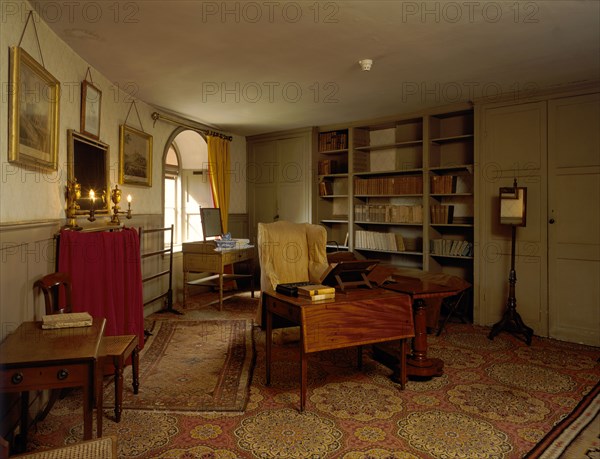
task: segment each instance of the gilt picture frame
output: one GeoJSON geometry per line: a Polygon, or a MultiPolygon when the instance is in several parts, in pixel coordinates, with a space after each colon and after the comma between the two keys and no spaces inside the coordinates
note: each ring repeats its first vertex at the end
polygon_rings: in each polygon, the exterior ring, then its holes
{"type": "Polygon", "coordinates": [[[59,81],[25,51],[19,47],[10,47],[9,90],[9,136],[8,161],[33,169],[57,170],[58,162],[58,145],[60,86],[59,81]]]}
{"type": "Polygon", "coordinates": [[[102,92],[90,82],[84,79],[81,84],[81,104],[80,125],[80,129],[83,134],[98,140],[100,136],[101,108],[102,92]]]}
{"type": "Polygon", "coordinates": [[[122,184],[127,184],[147,186],[152,186],[152,162],[153,140],[152,136],[144,132],[123,124],[120,128],[119,157],[119,182],[122,184]]]}

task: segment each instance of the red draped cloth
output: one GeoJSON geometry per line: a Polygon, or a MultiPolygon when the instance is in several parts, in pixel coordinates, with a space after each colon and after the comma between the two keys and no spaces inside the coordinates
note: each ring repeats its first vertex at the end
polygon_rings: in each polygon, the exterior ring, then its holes
{"type": "Polygon", "coordinates": [[[59,261],[58,270],[69,274],[72,281],[72,308],[74,312],[89,312],[93,317],[106,318],[105,336],[132,334],[138,335],[140,350],[144,345],[144,333],[143,300],[139,235],[135,229],[126,228],[120,231],[110,232],[79,232],[65,230],[61,231],[59,246],[59,261]]]}

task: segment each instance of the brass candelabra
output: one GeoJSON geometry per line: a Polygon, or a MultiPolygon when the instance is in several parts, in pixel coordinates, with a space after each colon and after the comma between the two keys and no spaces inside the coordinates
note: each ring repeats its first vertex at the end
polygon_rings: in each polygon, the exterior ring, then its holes
{"type": "Polygon", "coordinates": [[[122,190],[118,188],[118,185],[115,185],[115,188],[111,190],[111,200],[113,204],[112,211],[112,216],[109,224],[114,225],[120,225],[119,214],[125,215],[127,219],[132,219],[131,201],[132,201],[131,195],[127,195],[128,209],[125,211],[120,210],[119,204],[121,200],[122,190]]]}
{"type": "Polygon", "coordinates": [[[63,228],[68,229],[76,230],[80,230],[82,228],[77,225],[76,216],[78,211],[80,207],[77,201],[81,196],[81,185],[78,183],[76,177],[72,180],[68,180],[67,182],[65,194],[66,204],[66,212],[67,222],[63,228]]]}

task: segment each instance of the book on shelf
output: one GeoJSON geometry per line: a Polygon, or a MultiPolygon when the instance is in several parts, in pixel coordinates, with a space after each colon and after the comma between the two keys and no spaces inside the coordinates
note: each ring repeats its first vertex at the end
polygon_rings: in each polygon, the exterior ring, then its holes
{"type": "Polygon", "coordinates": [[[319,183],[319,196],[328,196],[333,195],[333,186],[331,182],[329,181],[324,180],[320,182],[319,183]]]}
{"type": "Polygon", "coordinates": [[[422,212],[422,206],[418,205],[403,205],[381,204],[355,204],[354,208],[356,221],[384,223],[422,223],[423,219],[422,212]]]}
{"type": "Polygon", "coordinates": [[[431,177],[430,185],[432,194],[451,194],[456,193],[457,176],[451,175],[435,175],[431,177]]]}
{"type": "Polygon", "coordinates": [[[338,172],[338,168],[337,161],[332,159],[324,159],[318,161],[318,175],[326,175],[333,174],[338,172]]]}
{"type": "Polygon", "coordinates": [[[418,195],[423,193],[423,178],[420,176],[402,176],[386,177],[354,178],[354,184],[355,194],[360,195],[397,195],[414,194],[418,195]]]}
{"type": "Polygon", "coordinates": [[[298,286],[298,295],[304,297],[314,296],[318,295],[335,293],[335,288],[330,286],[326,286],[322,284],[308,284],[310,285],[298,286]]]}
{"type": "Polygon", "coordinates": [[[325,132],[319,134],[319,151],[330,151],[348,149],[348,135],[346,130],[337,131],[325,132]]]}
{"type": "Polygon", "coordinates": [[[42,316],[42,329],[51,329],[70,328],[92,326],[92,316],[87,312],[76,312],[74,313],[69,313],[46,315],[42,316]]]}
{"type": "Polygon", "coordinates": [[[402,235],[398,233],[387,232],[389,233],[361,230],[357,230],[355,233],[355,244],[357,248],[377,250],[396,252],[406,251],[402,235]]]}
{"type": "Polygon", "coordinates": [[[459,240],[443,238],[439,238],[430,240],[430,250],[433,255],[450,256],[473,256],[473,243],[466,240],[459,240]]]}
{"type": "Polygon", "coordinates": [[[432,224],[449,224],[453,223],[454,205],[432,205],[430,208],[430,218],[432,224]]]}

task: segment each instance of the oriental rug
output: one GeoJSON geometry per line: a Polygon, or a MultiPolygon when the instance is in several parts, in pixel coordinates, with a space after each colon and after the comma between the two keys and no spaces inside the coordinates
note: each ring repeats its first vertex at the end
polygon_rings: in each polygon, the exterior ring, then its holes
{"type": "MultiPolygon", "coordinates": [[[[126,372],[123,397],[123,409],[134,409],[170,411],[243,411],[247,402],[254,356],[251,321],[243,320],[156,320],[152,329],[152,335],[140,354],[139,393],[134,396],[131,381],[131,371],[126,372]]],[[[106,385],[104,395],[104,408],[114,407],[114,387],[111,383],[106,385]]]]}
{"type": "MultiPolygon", "coordinates": [[[[409,381],[404,390],[389,379],[391,371],[372,359],[367,346],[364,350],[363,367],[358,370],[355,348],[309,354],[307,403],[305,413],[298,412],[300,367],[298,343],[274,345],[271,384],[267,387],[265,379],[265,333],[255,326],[256,363],[250,387],[250,395],[244,411],[185,411],[124,409],[120,423],[113,422],[112,409],[105,408],[104,434],[118,437],[119,458],[312,459],[521,459],[581,406],[582,401],[590,397],[600,379],[600,348],[535,337],[530,347],[506,332],[488,340],[489,328],[451,322],[439,337],[429,335],[429,355],[444,360],[444,375],[425,381],[409,381]]],[[[46,418],[30,431],[29,450],[40,449],[82,441],[81,393],[58,401],[46,418]]],[[[197,298],[197,306],[183,309],[185,316],[162,314],[155,321],[176,322],[242,318],[250,322],[258,300],[242,295],[224,305],[223,312],[205,303],[211,298],[197,298]]],[[[160,385],[162,392],[178,393],[178,382],[171,379],[160,385]]],[[[205,343],[214,351],[213,340],[205,343]]],[[[142,377],[140,389],[144,389],[145,381],[142,377]]]]}

